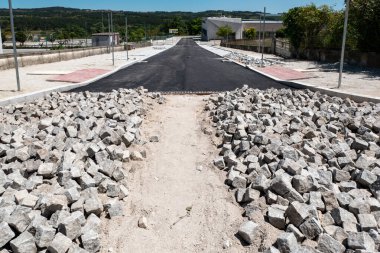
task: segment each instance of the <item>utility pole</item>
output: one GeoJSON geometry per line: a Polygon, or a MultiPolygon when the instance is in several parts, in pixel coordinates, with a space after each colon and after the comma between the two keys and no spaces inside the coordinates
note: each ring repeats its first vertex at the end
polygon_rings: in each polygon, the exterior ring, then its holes
{"type": "Polygon", "coordinates": [[[264,57],[265,41],[265,29],[266,13],[266,7],[264,7],[263,28],[263,41],[262,52],[261,67],[264,67],[264,63],[263,61],[264,57]]]}
{"type": "Polygon", "coordinates": [[[262,52],[261,51],[261,39],[262,25],[262,17],[260,13],[260,18],[259,33],[259,44],[258,53],[262,52]]]}
{"type": "Polygon", "coordinates": [[[104,23],[103,10],[102,13],[102,31],[104,34],[104,23]]]}
{"type": "Polygon", "coordinates": [[[112,39],[112,57],[113,65],[115,65],[114,51],[115,41],[115,37],[113,23],[113,19],[112,10],[111,12],[111,23],[112,39]]]}
{"type": "Polygon", "coordinates": [[[85,21],[85,38],[86,36],[85,40],[86,38],[85,45],[87,49],[87,39],[88,41],[87,37],[88,39],[87,25],[87,21],[85,21]]]}
{"type": "Polygon", "coordinates": [[[108,17],[108,41],[107,50],[109,54],[111,50],[110,51],[111,41],[110,37],[111,35],[111,31],[110,18],[110,14],[109,12],[107,13],[108,17]]]}
{"type": "Polygon", "coordinates": [[[0,54],[3,54],[3,49],[2,45],[3,43],[1,29],[1,24],[0,26],[0,54]]]}
{"type": "Polygon", "coordinates": [[[342,46],[341,57],[340,64],[339,75],[338,88],[342,87],[341,86],[343,70],[344,65],[344,61],[345,47],[347,34],[348,22],[349,10],[350,0],[346,0],[346,6],[345,15],[344,28],[342,46]]]}
{"type": "Polygon", "coordinates": [[[17,86],[17,90],[19,91],[21,90],[20,86],[20,82],[18,65],[17,52],[15,35],[14,26],[13,13],[12,4],[12,0],[8,0],[9,5],[10,17],[11,29],[12,35],[13,49],[15,65],[16,74],[17,86]]]}
{"type": "Polygon", "coordinates": [[[126,39],[125,37],[126,41],[126,46],[127,58],[127,62],[129,59],[128,44],[128,22],[127,15],[125,19],[126,25],[126,39]]]}

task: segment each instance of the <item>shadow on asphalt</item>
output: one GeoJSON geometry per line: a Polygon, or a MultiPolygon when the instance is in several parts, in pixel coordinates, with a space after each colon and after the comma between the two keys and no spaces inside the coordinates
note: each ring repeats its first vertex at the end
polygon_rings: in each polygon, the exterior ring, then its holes
{"type": "Polygon", "coordinates": [[[85,86],[70,91],[73,92],[85,91],[98,92],[109,92],[115,89],[124,88],[135,88],[142,86],[146,88],[150,91],[171,92],[190,92],[203,91],[208,92],[233,90],[242,87],[245,83],[250,87],[259,89],[278,88],[288,88],[288,87],[250,70],[242,67],[234,63],[222,61],[221,57],[202,48],[191,39],[181,39],[176,46],[148,59],[144,62],[138,63],[127,68],[121,70],[107,77],[85,86]]]}

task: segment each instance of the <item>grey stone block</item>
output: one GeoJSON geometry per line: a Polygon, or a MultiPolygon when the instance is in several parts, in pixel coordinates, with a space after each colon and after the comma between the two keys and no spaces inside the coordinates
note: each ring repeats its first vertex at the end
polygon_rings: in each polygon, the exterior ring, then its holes
{"type": "Polygon", "coordinates": [[[299,226],[300,231],[304,234],[306,238],[310,239],[314,239],[320,235],[323,231],[323,229],[319,222],[316,218],[312,217],[307,219],[299,226]]]}
{"type": "Polygon", "coordinates": [[[367,232],[352,232],[348,234],[348,237],[347,242],[348,248],[356,250],[362,250],[375,251],[375,244],[373,240],[367,232]]]}
{"type": "Polygon", "coordinates": [[[272,180],[270,187],[271,190],[280,195],[283,196],[287,193],[292,189],[293,189],[291,182],[291,177],[284,174],[277,176],[272,180]]]}
{"type": "Polygon", "coordinates": [[[238,235],[247,243],[250,244],[254,243],[257,239],[261,240],[261,238],[259,237],[263,236],[263,233],[259,225],[255,223],[252,221],[245,221],[240,227],[238,231],[238,235]]]}
{"type": "Polygon", "coordinates": [[[345,222],[357,223],[357,219],[356,219],[355,215],[348,211],[340,207],[338,208],[336,208],[331,211],[331,215],[337,225],[342,225],[344,221],[345,222]]]}
{"type": "Polygon", "coordinates": [[[283,233],[277,238],[276,245],[277,247],[281,253],[287,253],[296,252],[299,248],[299,244],[298,246],[297,240],[293,233],[283,233]]]}
{"type": "Polygon", "coordinates": [[[320,235],[318,239],[318,244],[317,249],[325,253],[342,253],[345,251],[345,247],[339,242],[329,235],[324,233],[320,235]]]}
{"type": "Polygon", "coordinates": [[[43,225],[39,225],[41,226],[37,226],[35,236],[36,243],[38,247],[42,248],[46,248],[50,245],[54,238],[56,233],[56,229],[52,228],[54,227],[43,225]]]}
{"type": "Polygon", "coordinates": [[[18,236],[18,237],[10,242],[10,245],[14,253],[33,253],[37,252],[37,249],[33,235],[26,231],[22,233],[18,236]]]}
{"type": "Polygon", "coordinates": [[[0,225],[0,248],[1,248],[11,240],[15,237],[15,234],[6,222],[1,222],[0,225]]]}
{"type": "Polygon", "coordinates": [[[246,178],[243,177],[239,175],[239,176],[234,177],[234,179],[232,181],[232,186],[236,188],[246,188],[247,184],[247,182],[246,178]]]}
{"type": "Polygon", "coordinates": [[[83,244],[84,249],[91,253],[94,253],[99,251],[100,249],[100,237],[98,233],[96,231],[92,230],[88,230],[83,233],[81,237],[81,240],[83,244]]]}
{"type": "Polygon", "coordinates": [[[315,207],[307,205],[308,204],[300,203],[295,201],[291,203],[286,211],[285,216],[289,219],[290,223],[294,224],[298,228],[307,218],[316,216],[317,215],[317,211],[315,207]]]}
{"type": "Polygon", "coordinates": [[[286,229],[286,232],[291,233],[293,233],[299,243],[303,242],[305,239],[306,238],[299,229],[292,224],[289,224],[286,229]]]}
{"type": "Polygon", "coordinates": [[[367,232],[372,229],[378,230],[378,225],[376,220],[374,216],[375,215],[369,214],[359,214],[357,215],[360,226],[362,231],[366,231],[367,232]]]}
{"type": "Polygon", "coordinates": [[[58,231],[67,237],[72,240],[74,240],[80,236],[81,232],[81,224],[80,220],[76,217],[71,215],[68,217],[67,217],[60,222],[58,226],[58,231]]]}
{"type": "Polygon", "coordinates": [[[334,209],[339,207],[339,204],[336,197],[334,192],[330,191],[327,191],[322,193],[322,197],[325,204],[326,210],[329,211],[333,210],[334,209]]]}
{"type": "Polygon", "coordinates": [[[48,252],[55,253],[66,253],[71,246],[72,246],[72,240],[67,237],[61,233],[57,233],[54,238],[50,245],[47,247],[48,252]]]}
{"type": "Polygon", "coordinates": [[[117,200],[111,200],[105,205],[105,209],[111,219],[118,216],[123,216],[124,214],[124,208],[122,202],[121,202],[117,200]]]}
{"type": "Polygon", "coordinates": [[[268,219],[270,224],[279,229],[284,229],[286,224],[285,217],[285,211],[277,208],[271,207],[268,207],[268,214],[267,212],[268,219]]]}

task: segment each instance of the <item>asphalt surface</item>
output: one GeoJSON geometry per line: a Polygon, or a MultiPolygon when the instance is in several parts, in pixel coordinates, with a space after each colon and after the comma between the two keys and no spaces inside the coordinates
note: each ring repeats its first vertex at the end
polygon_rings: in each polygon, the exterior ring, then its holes
{"type": "Polygon", "coordinates": [[[230,62],[223,62],[221,57],[204,49],[199,46],[191,39],[181,39],[176,46],[150,58],[143,62],[135,64],[127,68],[121,70],[107,77],[86,86],[73,90],[74,91],[108,92],[120,88],[136,88],[142,85],[150,91],[226,91],[241,87],[245,84],[258,89],[279,88],[288,88],[279,83],[257,73],[230,62]]]}

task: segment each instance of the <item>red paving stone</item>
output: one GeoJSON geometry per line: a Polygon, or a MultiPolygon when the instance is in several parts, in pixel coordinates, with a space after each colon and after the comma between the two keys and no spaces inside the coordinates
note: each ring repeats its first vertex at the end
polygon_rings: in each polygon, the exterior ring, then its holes
{"type": "Polygon", "coordinates": [[[98,69],[83,69],[67,74],[54,76],[46,80],[48,81],[76,83],[80,83],[94,78],[100,75],[110,72],[110,70],[98,69]]]}
{"type": "Polygon", "coordinates": [[[257,69],[260,70],[260,71],[275,77],[279,79],[285,80],[289,80],[306,79],[314,77],[310,75],[306,75],[305,73],[291,69],[286,68],[277,66],[270,66],[268,67],[257,69]]]}

